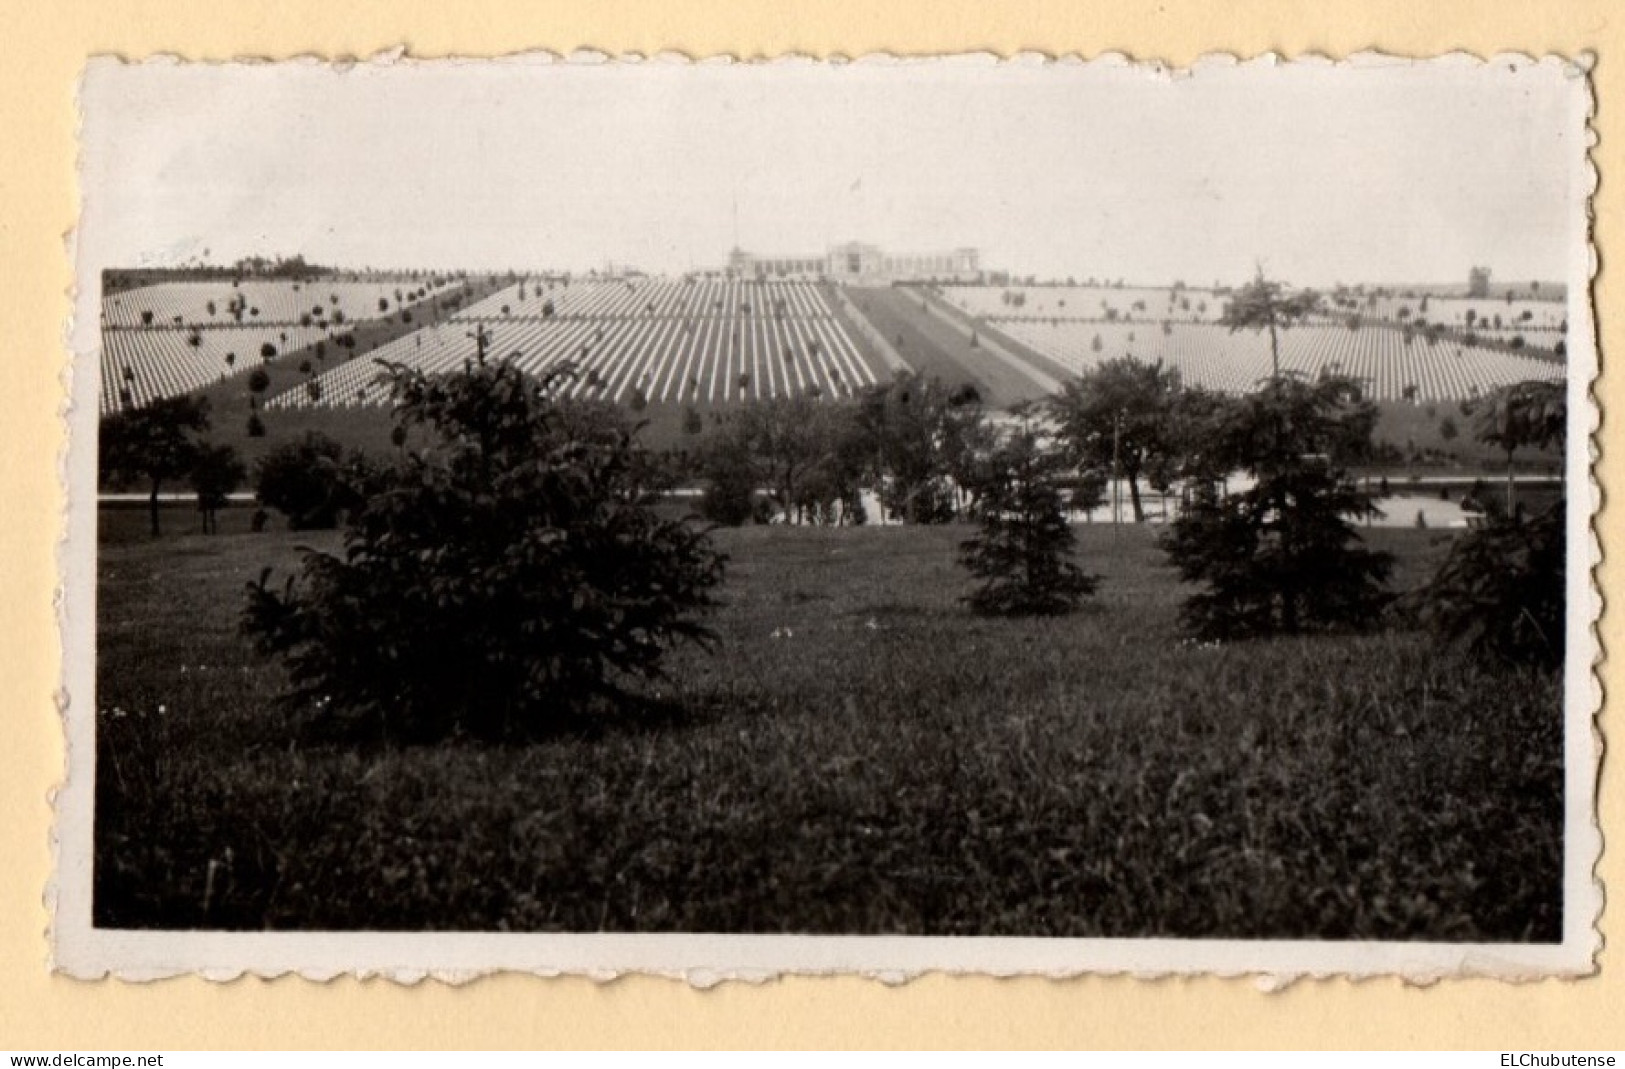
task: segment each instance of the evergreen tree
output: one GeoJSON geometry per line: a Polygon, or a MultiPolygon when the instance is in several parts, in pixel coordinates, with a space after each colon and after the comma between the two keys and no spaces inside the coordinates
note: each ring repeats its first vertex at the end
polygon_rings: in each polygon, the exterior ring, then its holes
{"type": "Polygon", "coordinates": [[[281,656],[294,686],[290,699],[350,714],[398,739],[432,739],[460,733],[507,740],[557,730],[582,715],[625,709],[629,681],[658,676],[667,651],[684,640],[710,645],[713,635],[696,619],[712,602],[724,562],[702,531],[654,511],[664,474],[609,406],[582,408],[555,398],[552,379],[536,380],[510,362],[479,363],[439,376],[391,364],[395,422],[422,443],[388,464],[347,465],[336,473],[352,501],[340,551],[306,550],[300,575],[277,590],[266,572],[250,586],[245,628],[262,652],[281,656]]]}
{"type": "MultiPolygon", "coordinates": [[[[1456,540],[1448,556],[1419,598],[1420,619],[1445,640],[1492,664],[1524,663],[1556,671],[1563,663],[1566,647],[1566,493],[1530,518],[1514,497],[1509,473],[1507,507],[1501,508],[1479,480],[1469,495],[1487,514],[1482,523],[1456,540]]],[[[1510,386],[1488,401],[1478,428],[1479,440],[1505,448],[1509,456],[1520,446],[1564,448],[1567,430],[1567,398],[1561,383],[1527,382],[1510,386]]]]}
{"type": "Polygon", "coordinates": [[[976,500],[972,510],[980,528],[976,536],[961,543],[960,562],[981,584],[964,599],[978,615],[1060,615],[1071,611],[1097,588],[1098,577],[1084,573],[1071,559],[1076,541],[1068,524],[1059,482],[1066,462],[1056,451],[1042,448],[1030,423],[1025,423],[1000,443],[982,460],[976,479],[976,500]]]}
{"type": "Polygon", "coordinates": [[[1341,627],[1356,628],[1372,625],[1388,599],[1383,587],[1393,564],[1390,555],[1364,548],[1353,523],[1377,512],[1372,501],[1342,466],[1368,449],[1376,415],[1350,379],[1329,376],[1312,383],[1289,377],[1276,377],[1258,391],[1222,406],[1208,426],[1212,439],[1205,453],[1206,478],[1199,479],[1192,500],[1173,525],[1163,544],[1182,579],[1206,587],[1188,599],[1183,611],[1186,624],[1204,637],[1233,638],[1341,627]],[[1251,477],[1251,485],[1236,492],[1220,492],[1221,479],[1234,471],[1251,477]]]}

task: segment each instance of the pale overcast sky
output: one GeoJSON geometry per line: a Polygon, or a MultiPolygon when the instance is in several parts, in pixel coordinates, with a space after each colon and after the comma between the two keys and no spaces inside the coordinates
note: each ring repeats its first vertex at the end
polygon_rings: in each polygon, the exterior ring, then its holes
{"type": "Polygon", "coordinates": [[[1497,279],[1563,279],[1581,232],[1575,194],[1583,149],[1584,83],[1554,64],[1481,66],[1460,62],[1344,69],[1321,65],[1215,67],[1177,78],[1129,68],[914,64],[821,66],[450,64],[358,66],[342,74],[318,65],[237,67],[95,64],[83,88],[86,209],[79,241],[88,266],[127,266],[293,253],[340,266],[586,268],[611,260],[661,272],[720,265],[734,239],[735,201],[739,242],[751,251],[808,254],[852,238],[903,252],[979,246],[986,265],[1046,276],[1104,276],[1148,283],[1238,281],[1260,260],[1271,275],[1300,284],[1464,280],[1471,264],[1490,265],[1497,279]]]}

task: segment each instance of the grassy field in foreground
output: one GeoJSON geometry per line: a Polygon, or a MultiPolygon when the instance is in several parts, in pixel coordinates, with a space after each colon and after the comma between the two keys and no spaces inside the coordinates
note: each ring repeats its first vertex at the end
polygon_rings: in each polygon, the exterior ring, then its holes
{"type": "MultiPolygon", "coordinates": [[[[1147,531],[1081,528],[1082,560],[1104,578],[1096,605],[1065,620],[979,621],[955,603],[967,586],[952,557],[964,529],[746,529],[718,533],[731,558],[716,656],[684,650],[660,690],[687,710],[686,721],[504,748],[461,743],[391,750],[335,740],[309,712],[278,708],[279,669],[255,659],[235,630],[243,585],[266,563],[287,569],[310,534],[187,536],[104,545],[100,556],[95,921],[107,927],[567,930],[1557,940],[1561,924],[1561,698],[1556,681],[1473,670],[1406,632],[1198,647],[1182,641],[1175,616],[1182,592],[1147,531]]],[[[1403,555],[1399,583],[1415,583],[1446,548],[1433,531],[1373,531],[1373,540],[1403,555]]]]}

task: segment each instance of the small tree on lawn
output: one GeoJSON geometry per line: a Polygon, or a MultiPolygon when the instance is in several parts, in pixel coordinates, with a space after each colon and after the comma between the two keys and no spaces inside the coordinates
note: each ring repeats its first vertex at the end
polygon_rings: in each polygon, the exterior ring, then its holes
{"type": "Polygon", "coordinates": [[[1140,481],[1149,473],[1158,484],[1172,447],[1172,408],[1181,388],[1177,372],[1158,363],[1149,364],[1124,356],[1104,363],[1063,384],[1063,389],[1050,401],[1050,411],[1056,423],[1063,452],[1075,469],[1105,471],[1127,481],[1135,523],[1145,519],[1140,481]]]}
{"type": "Polygon", "coordinates": [[[185,395],[156,399],[136,408],[126,408],[101,420],[99,432],[99,464],[102,475],[116,482],[145,481],[149,489],[150,532],[154,538],[160,535],[159,495],[164,482],[185,477],[191,471],[199,450],[201,437],[209,428],[208,404],[204,399],[185,395]]]}
{"type": "Polygon", "coordinates": [[[230,494],[236,491],[246,478],[247,470],[237,452],[229,445],[203,444],[197,451],[190,474],[190,480],[197,497],[197,507],[201,517],[203,532],[207,534],[217,533],[217,512],[227,504],[230,494]]]}
{"type": "Polygon", "coordinates": [[[393,366],[394,419],[424,446],[407,450],[390,466],[359,470],[347,482],[357,496],[339,553],[306,552],[300,577],[277,590],[265,575],[250,587],[245,626],[262,651],[282,657],[294,687],[291,698],[350,712],[378,726],[387,737],[427,739],[459,734],[503,740],[544,733],[626,702],[630,680],[658,676],[666,652],[679,642],[711,639],[696,617],[709,606],[724,563],[702,531],[653,511],[661,474],[626,426],[600,409],[579,418],[552,395],[552,379],[536,380],[510,362],[479,362],[444,376],[393,366]]]}
{"type": "Polygon", "coordinates": [[[1098,577],[1086,574],[1070,559],[1076,543],[1067,520],[1059,480],[1068,465],[1057,451],[1043,449],[1029,421],[998,443],[978,466],[972,514],[979,524],[978,534],[960,544],[960,562],[981,584],[964,599],[978,615],[1060,615],[1071,611],[1097,588],[1098,577]]]}
{"type": "Polygon", "coordinates": [[[1342,466],[1368,449],[1376,414],[1349,378],[1327,377],[1312,383],[1286,376],[1224,406],[1212,421],[1205,463],[1211,476],[1241,470],[1252,477],[1250,488],[1221,494],[1214,479],[1203,479],[1163,542],[1182,579],[1205,588],[1187,599],[1183,613],[1187,626],[1204,637],[1231,638],[1335,628],[1360,628],[1374,623],[1387,598],[1383,586],[1392,567],[1390,555],[1365,549],[1352,522],[1374,514],[1375,506],[1342,466]]]}
{"type": "Polygon", "coordinates": [[[1477,417],[1476,432],[1481,442],[1501,448],[1506,455],[1506,512],[1513,513],[1515,505],[1514,453],[1521,448],[1543,449],[1564,438],[1567,415],[1565,387],[1558,382],[1526,381],[1505,387],[1487,398],[1477,417]]]}

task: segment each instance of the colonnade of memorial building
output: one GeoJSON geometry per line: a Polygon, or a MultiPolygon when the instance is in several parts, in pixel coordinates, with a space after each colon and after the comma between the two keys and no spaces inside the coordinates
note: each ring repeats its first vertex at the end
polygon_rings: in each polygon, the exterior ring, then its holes
{"type": "Polygon", "coordinates": [[[954,281],[977,281],[981,274],[979,249],[963,247],[947,251],[893,253],[871,244],[853,242],[831,246],[823,255],[790,255],[762,254],[736,248],[729,255],[728,270],[734,277],[768,279],[820,279],[863,284],[933,280],[954,281]]]}

